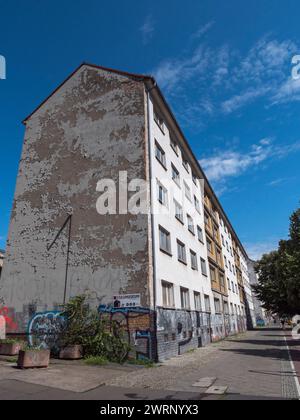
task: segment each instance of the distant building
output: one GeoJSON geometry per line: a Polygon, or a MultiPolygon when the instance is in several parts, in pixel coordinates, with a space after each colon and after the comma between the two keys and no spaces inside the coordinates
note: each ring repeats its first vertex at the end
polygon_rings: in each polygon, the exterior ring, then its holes
{"type": "MultiPolygon", "coordinates": [[[[257,326],[263,322],[266,323],[267,321],[267,317],[266,312],[263,308],[262,306],[262,302],[257,298],[253,292],[252,293],[252,297],[255,322],[257,326]]],[[[256,272],[255,271],[255,266],[256,262],[250,259],[249,258],[247,262],[249,277],[251,287],[252,286],[254,286],[258,284],[258,276],[256,272]]]]}
{"type": "Polygon", "coordinates": [[[1,276],[3,265],[5,252],[4,250],[0,250],[0,278],[1,276]]]}

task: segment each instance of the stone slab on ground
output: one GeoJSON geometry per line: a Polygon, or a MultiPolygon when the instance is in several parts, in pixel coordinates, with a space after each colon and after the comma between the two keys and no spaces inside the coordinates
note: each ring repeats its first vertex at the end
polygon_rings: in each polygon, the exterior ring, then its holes
{"type": "Polygon", "coordinates": [[[228,386],[213,386],[209,388],[205,391],[206,394],[217,395],[222,395],[226,394],[227,390],[228,390],[228,386]]]}

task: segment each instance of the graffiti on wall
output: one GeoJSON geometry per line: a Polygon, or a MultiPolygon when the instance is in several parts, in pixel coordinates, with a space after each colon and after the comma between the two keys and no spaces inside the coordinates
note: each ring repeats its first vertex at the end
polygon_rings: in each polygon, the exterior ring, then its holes
{"type": "Polygon", "coordinates": [[[15,322],[14,317],[12,313],[9,308],[5,307],[1,307],[3,308],[0,308],[0,316],[3,316],[5,320],[6,328],[11,332],[17,331],[18,327],[18,324],[15,322]]]}
{"type": "Polygon", "coordinates": [[[64,324],[64,319],[61,315],[61,312],[55,311],[47,311],[49,312],[37,313],[33,316],[28,325],[28,338],[30,346],[37,347],[43,349],[50,349],[55,352],[57,344],[58,335],[62,328],[64,324]]]}
{"type": "Polygon", "coordinates": [[[153,314],[150,309],[141,307],[127,308],[120,308],[107,305],[100,305],[98,309],[100,315],[103,319],[107,319],[111,323],[116,322],[123,332],[123,336],[133,350],[131,356],[141,360],[150,360],[154,358],[153,351],[154,330],[153,325],[153,314]]]}

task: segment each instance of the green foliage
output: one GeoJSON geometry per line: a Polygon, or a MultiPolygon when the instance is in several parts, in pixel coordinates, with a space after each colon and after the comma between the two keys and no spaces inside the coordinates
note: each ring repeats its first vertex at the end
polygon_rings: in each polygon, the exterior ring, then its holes
{"type": "Polygon", "coordinates": [[[65,306],[62,315],[66,321],[65,326],[59,336],[59,342],[60,346],[65,346],[78,344],[83,346],[85,357],[91,356],[104,358],[112,362],[122,363],[126,359],[130,349],[127,343],[123,338],[123,333],[116,323],[110,324],[106,321],[101,320],[97,311],[90,309],[86,302],[86,295],[81,295],[72,299],[65,306]]]}
{"type": "Polygon", "coordinates": [[[107,364],[108,362],[109,361],[105,358],[100,356],[88,356],[84,361],[85,364],[93,366],[102,366],[107,364]]]}
{"type": "Polygon", "coordinates": [[[278,250],[270,253],[263,256],[261,260],[257,262],[256,270],[259,277],[259,284],[253,288],[257,296],[264,304],[265,309],[273,313],[276,313],[282,316],[292,316],[296,314],[300,314],[300,208],[292,214],[290,221],[290,239],[285,241],[280,241],[278,250]]]}
{"type": "Polygon", "coordinates": [[[24,342],[22,340],[14,339],[2,339],[1,341],[0,339],[0,344],[20,344],[24,342]]]}

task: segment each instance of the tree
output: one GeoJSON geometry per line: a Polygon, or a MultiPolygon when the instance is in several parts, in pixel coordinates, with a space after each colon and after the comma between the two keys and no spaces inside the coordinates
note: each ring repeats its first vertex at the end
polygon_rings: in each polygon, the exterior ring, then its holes
{"type": "Polygon", "coordinates": [[[281,315],[285,315],[292,316],[296,314],[300,314],[300,208],[292,214],[290,221],[290,240],[280,241],[278,250],[265,255],[257,262],[256,269],[259,279],[258,285],[253,287],[254,291],[259,299],[263,302],[264,308],[269,311],[281,315]]]}

